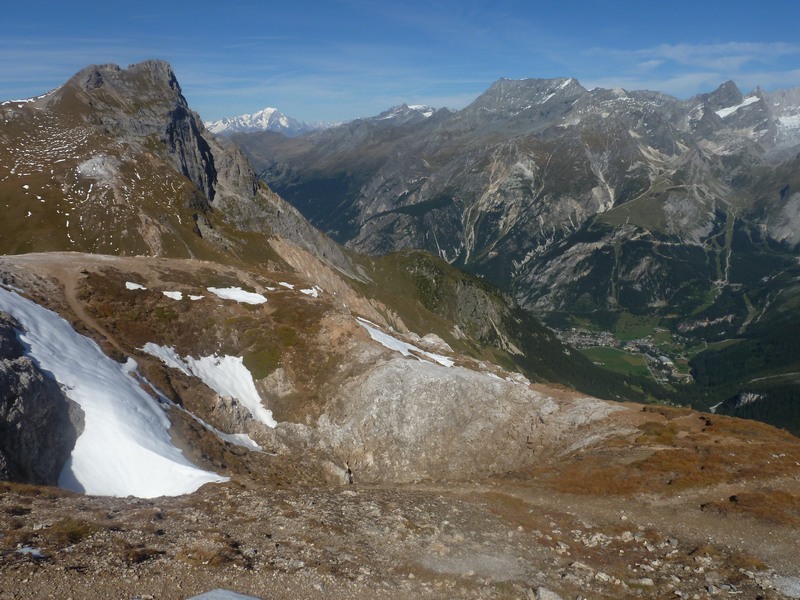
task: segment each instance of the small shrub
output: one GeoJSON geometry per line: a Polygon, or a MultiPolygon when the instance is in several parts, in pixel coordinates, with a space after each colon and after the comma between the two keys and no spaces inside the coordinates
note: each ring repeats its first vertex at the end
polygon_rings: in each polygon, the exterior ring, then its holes
{"type": "Polygon", "coordinates": [[[139,564],[165,554],[164,551],[146,547],[141,545],[127,548],[123,551],[122,558],[127,565],[139,564]]]}
{"type": "Polygon", "coordinates": [[[668,445],[673,444],[678,433],[678,428],[675,423],[671,422],[664,424],[656,422],[646,422],[638,427],[642,432],[641,436],[635,440],[638,443],[654,443],[668,445]]]}
{"type": "Polygon", "coordinates": [[[28,514],[31,512],[31,508],[18,505],[12,505],[4,509],[7,514],[13,516],[23,516],[28,514]]]}
{"type": "Polygon", "coordinates": [[[97,525],[80,519],[69,518],[55,523],[47,530],[48,536],[54,544],[61,546],[72,545],[79,543],[93,534],[100,528],[97,525]]]}

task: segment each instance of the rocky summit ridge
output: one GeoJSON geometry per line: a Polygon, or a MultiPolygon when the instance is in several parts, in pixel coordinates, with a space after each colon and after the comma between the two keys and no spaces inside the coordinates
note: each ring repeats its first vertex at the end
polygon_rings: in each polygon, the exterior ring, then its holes
{"type": "Polygon", "coordinates": [[[237,147],[222,144],[206,130],[198,115],[188,107],[172,68],[164,61],[148,61],[123,69],[115,65],[95,65],[82,70],[61,87],[30,103],[4,103],[0,108],[4,125],[0,183],[10,226],[0,245],[3,252],[48,249],[133,254],[204,256],[232,247],[245,253],[243,242],[229,237],[221,220],[238,230],[280,234],[310,249],[316,244],[327,245],[326,255],[341,268],[348,269],[344,256],[280,198],[259,184],[250,164],[237,147]],[[50,232],[44,247],[33,245],[38,231],[50,232]]]}
{"type": "MultiPolygon", "coordinates": [[[[0,563],[3,597],[137,597],[186,598],[220,588],[261,598],[300,597],[450,598],[687,597],[732,593],[771,598],[794,597],[800,571],[793,549],[798,527],[798,439],[767,425],[675,407],[602,400],[576,387],[625,401],[657,392],[635,378],[610,375],[545,328],[498,289],[432,255],[412,250],[375,258],[347,251],[314,227],[256,177],[242,151],[208,132],[185,101],[169,64],[150,61],[124,69],[111,65],[89,66],[56,91],[31,101],[0,104],[0,201],[7,217],[0,225],[0,334],[1,426],[0,563]],[[173,479],[130,464],[121,448],[151,448],[151,462],[176,461],[201,477],[192,493],[173,492],[173,479]],[[85,468],[86,444],[114,467],[104,474],[85,468]],[[124,439],[99,441],[121,413],[124,439]],[[73,478],[51,488],[58,466],[68,463],[73,478]],[[88,398],[78,372],[99,388],[88,398]],[[126,493],[143,479],[148,493],[126,493]],[[100,493],[82,494],[81,481],[100,493]]],[[[387,142],[389,134],[448,122],[452,114],[439,111],[415,123],[358,123],[359,137],[387,142]]],[[[541,98],[579,93],[574,80],[556,80],[540,86],[541,98]]],[[[489,116],[486,131],[503,126],[489,116]]]]}

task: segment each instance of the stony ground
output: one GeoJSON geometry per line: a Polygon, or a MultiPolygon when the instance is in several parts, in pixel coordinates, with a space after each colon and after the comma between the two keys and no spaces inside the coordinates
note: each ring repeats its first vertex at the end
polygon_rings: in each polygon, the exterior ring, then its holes
{"type": "Polygon", "coordinates": [[[702,512],[695,493],[679,498],[599,498],[548,491],[535,482],[517,479],[476,483],[382,487],[265,487],[240,479],[225,485],[209,485],[192,496],[149,500],[82,497],[47,488],[5,485],[0,503],[0,548],[1,598],[186,598],[219,587],[264,598],[533,598],[542,586],[565,598],[694,598],[719,597],[768,598],[799,597],[800,556],[796,553],[797,528],[782,527],[745,515],[702,512]]]}

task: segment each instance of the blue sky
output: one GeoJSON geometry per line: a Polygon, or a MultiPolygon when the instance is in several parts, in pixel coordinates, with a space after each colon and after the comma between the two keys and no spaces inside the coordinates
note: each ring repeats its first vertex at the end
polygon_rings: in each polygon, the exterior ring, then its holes
{"type": "Polygon", "coordinates": [[[670,2],[591,0],[576,1],[494,0],[490,3],[465,0],[392,1],[370,0],[253,2],[249,1],[159,1],[30,1],[4,3],[0,20],[0,100],[37,95],[55,87],[89,63],[115,63],[125,66],[151,57],[170,61],[190,104],[206,120],[249,113],[270,105],[301,120],[344,120],[376,114],[401,102],[462,108],[499,78],[574,76],[587,88],[598,86],[662,90],[683,98],[712,89],[732,78],[745,93],[757,85],[769,90],[800,86],[799,0],[762,0],[756,3],[675,0],[670,2]]]}

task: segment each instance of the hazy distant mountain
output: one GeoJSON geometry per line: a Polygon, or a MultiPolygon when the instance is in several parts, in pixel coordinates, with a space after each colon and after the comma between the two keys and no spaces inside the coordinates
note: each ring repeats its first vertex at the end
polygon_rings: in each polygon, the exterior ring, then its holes
{"type": "MultiPolygon", "coordinates": [[[[271,187],[300,209],[311,221],[354,249],[376,254],[407,248],[422,248],[492,279],[530,307],[545,312],[566,309],[580,296],[587,309],[607,309],[613,306],[671,305],[685,295],[695,297],[686,285],[663,287],[663,276],[646,283],[623,272],[605,273],[614,289],[592,288],[589,302],[581,283],[587,276],[565,280],[563,251],[587,233],[607,225],[610,247],[619,246],[619,236],[655,236],[707,251],[709,238],[725,228],[726,219],[734,218],[739,226],[753,227],[789,247],[800,242],[792,206],[800,197],[793,187],[792,150],[800,141],[800,104],[793,92],[742,94],[732,81],[687,101],[656,92],[586,89],[574,78],[551,79],[499,80],[465,109],[456,112],[423,110],[405,105],[316,134],[295,144],[272,137],[240,135],[236,138],[271,187]],[[638,291],[632,296],[626,290],[630,284],[638,291]]],[[[725,277],[725,270],[705,270],[698,285],[704,288],[725,277]]],[[[661,266],[674,270],[673,260],[661,266]]]]}
{"type": "Polygon", "coordinates": [[[214,134],[226,136],[234,133],[266,131],[278,132],[290,137],[295,137],[319,129],[324,129],[330,125],[322,122],[314,123],[306,123],[285,115],[275,108],[267,107],[260,111],[235,117],[231,117],[205,123],[207,129],[214,134]]]}

